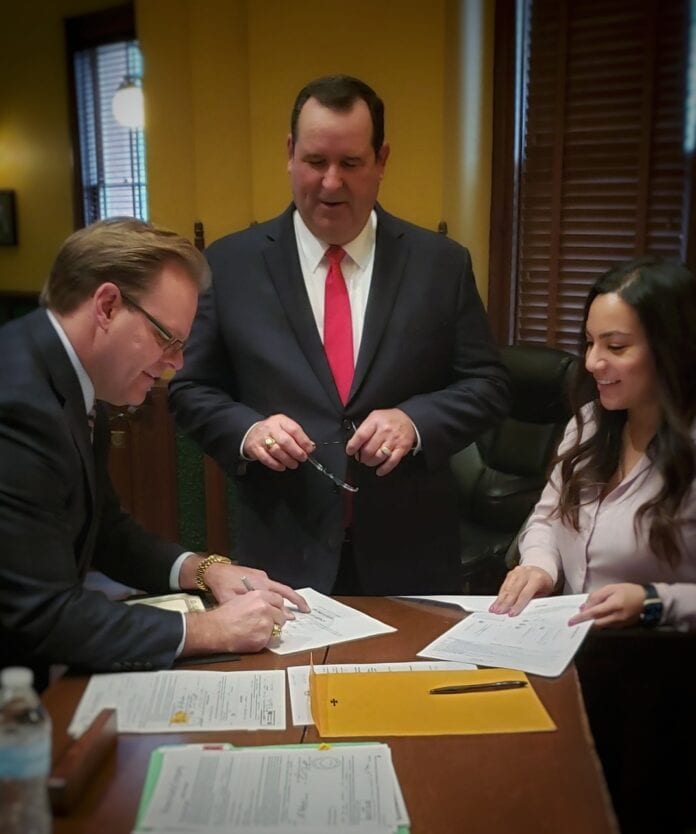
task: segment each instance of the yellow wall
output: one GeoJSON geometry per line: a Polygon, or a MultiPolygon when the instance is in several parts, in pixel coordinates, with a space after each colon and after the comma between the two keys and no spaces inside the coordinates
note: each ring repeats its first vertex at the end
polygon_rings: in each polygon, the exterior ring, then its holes
{"type": "Polygon", "coordinates": [[[19,246],[0,246],[0,289],[37,289],[42,285],[60,242],[72,231],[71,146],[69,132],[63,18],[95,10],[113,4],[105,0],[33,0],[3,4],[2,21],[0,25],[0,50],[3,70],[0,74],[0,189],[16,190],[18,218],[19,246]]]}
{"type": "MultiPolygon", "coordinates": [[[[492,44],[492,3],[482,0],[385,0],[381,2],[320,0],[136,0],[138,34],[144,54],[150,209],[152,219],[190,236],[194,220],[204,221],[207,241],[278,213],[289,201],[285,148],[290,106],[298,89],[313,77],[335,71],[353,73],[371,83],[385,100],[391,155],[380,198],[386,209],[434,230],[441,219],[447,219],[451,236],[470,246],[483,295],[487,281],[490,168],[490,68],[492,44]],[[468,36],[466,63],[458,59],[468,36]]],[[[39,287],[60,240],[71,231],[70,159],[61,16],[109,5],[108,0],[43,0],[26,12],[12,11],[9,31],[26,33],[40,48],[29,49],[24,38],[7,39],[16,73],[0,78],[0,100],[10,115],[0,119],[0,187],[16,188],[20,205],[20,247],[0,252],[0,288],[39,287]]]]}
{"type": "Polygon", "coordinates": [[[253,193],[253,208],[256,220],[276,213],[288,203],[284,148],[291,104],[298,90],[313,77],[333,72],[345,72],[362,78],[377,90],[386,105],[386,135],[392,149],[380,198],[386,208],[429,228],[436,228],[442,212],[442,171],[439,161],[443,142],[444,4],[441,0],[396,0],[376,4],[373,0],[352,0],[351,4],[313,0],[292,3],[281,0],[249,3],[249,20],[253,193]]]}

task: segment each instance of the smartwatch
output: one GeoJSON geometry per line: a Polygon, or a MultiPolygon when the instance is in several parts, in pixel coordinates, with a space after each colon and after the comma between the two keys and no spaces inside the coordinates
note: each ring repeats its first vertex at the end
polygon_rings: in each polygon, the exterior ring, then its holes
{"type": "Polygon", "coordinates": [[[645,598],[643,605],[643,610],[640,615],[640,623],[643,627],[652,628],[656,627],[660,623],[663,613],[663,603],[654,585],[652,584],[644,584],[645,598]]]}

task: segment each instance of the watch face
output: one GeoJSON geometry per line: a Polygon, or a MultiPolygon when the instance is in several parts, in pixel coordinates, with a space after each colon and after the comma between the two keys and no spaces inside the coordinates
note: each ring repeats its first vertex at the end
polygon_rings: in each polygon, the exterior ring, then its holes
{"type": "Polygon", "coordinates": [[[662,615],[663,605],[660,600],[646,602],[640,619],[643,626],[649,627],[653,627],[659,624],[662,615]]]}

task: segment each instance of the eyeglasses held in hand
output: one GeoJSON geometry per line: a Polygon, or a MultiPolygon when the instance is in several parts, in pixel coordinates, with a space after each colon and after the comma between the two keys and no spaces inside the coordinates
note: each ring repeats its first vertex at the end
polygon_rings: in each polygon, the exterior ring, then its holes
{"type": "MultiPolygon", "coordinates": [[[[309,463],[319,472],[330,479],[335,485],[351,493],[357,493],[360,488],[349,484],[334,474],[315,458],[311,455],[307,455],[307,462],[309,463]]],[[[342,441],[331,441],[320,444],[321,446],[334,445],[344,442],[342,441]]],[[[353,424],[353,431],[355,431],[355,427],[353,424]]]]}
{"type": "Polygon", "coordinates": [[[341,488],[352,493],[356,493],[359,491],[359,487],[353,486],[347,483],[337,476],[332,473],[322,464],[311,455],[307,455],[307,460],[315,469],[328,478],[341,488]]]}

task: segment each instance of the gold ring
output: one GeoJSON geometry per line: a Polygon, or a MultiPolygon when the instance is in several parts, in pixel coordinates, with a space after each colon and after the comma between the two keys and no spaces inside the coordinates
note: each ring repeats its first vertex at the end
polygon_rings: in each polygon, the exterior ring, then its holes
{"type": "Polygon", "coordinates": [[[277,443],[276,439],[273,437],[269,435],[263,441],[266,448],[268,450],[272,449],[277,443]]]}
{"type": "Polygon", "coordinates": [[[272,628],[271,635],[271,637],[276,638],[280,637],[282,632],[282,628],[279,624],[274,624],[272,628]]]}
{"type": "Polygon", "coordinates": [[[388,446],[384,445],[379,450],[384,456],[389,457],[392,453],[392,451],[388,446]]]}

